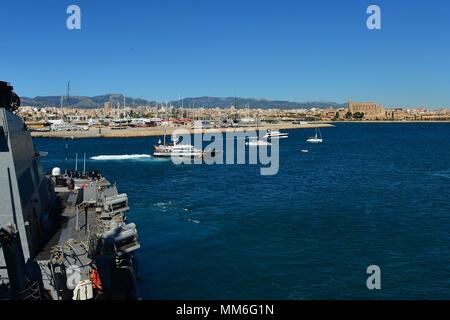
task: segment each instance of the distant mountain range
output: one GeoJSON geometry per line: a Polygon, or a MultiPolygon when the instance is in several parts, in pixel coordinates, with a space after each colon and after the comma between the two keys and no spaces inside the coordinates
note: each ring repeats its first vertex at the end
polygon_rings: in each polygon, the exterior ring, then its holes
{"type": "MultiPolygon", "coordinates": [[[[251,98],[218,97],[198,97],[196,98],[187,98],[183,99],[183,106],[188,107],[189,105],[197,107],[203,106],[226,107],[234,105],[239,108],[245,107],[247,105],[251,108],[258,108],[262,109],[273,108],[279,109],[300,108],[317,108],[338,107],[342,107],[347,104],[342,104],[334,102],[326,101],[297,102],[278,100],[257,99],[251,98]]],[[[171,104],[178,107],[181,102],[179,101],[172,101],[171,104]]]]}
{"type": "MultiPolygon", "coordinates": [[[[122,107],[124,102],[123,95],[119,94],[105,94],[107,95],[95,96],[91,97],[85,96],[70,96],[68,103],[66,97],[63,97],[63,102],[61,96],[40,96],[33,98],[21,97],[21,106],[33,106],[37,107],[56,106],[60,106],[62,101],[63,106],[70,105],[71,107],[84,108],[96,108],[103,107],[105,102],[112,102],[114,106],[117,106],[119,103],[122,107]]],[[[125,101],[127,106],[136,105],[155,105],[157,102],[151,102],[143,99],[128,97],[127,96],[125,101]]]]}
{"type": "MultiPolygon", "coordinates": [[[[205,97],[185,98],[182,103],[178,100],[168,102],[173,106],[178,107],[182,105],[186,108],[190,106],[193,107],[228,107],[234,105],[238,108],[242,108],[248,105],[251,108],[259,108],[263,109],[272,108],[286,109],[293,108],[325,108],[332,107],[336,108],[343,107],[347,104],[343,104],[329,101],[293,102],[288,101],[245,98],[223,97],[205,97]]],[[[62,101],[63,105],[68,105],[79,108],[96,108],[103,107],[105,102],[112,102],[114,106],[120,105],[123,106],[123,96],[120,94],[108,94],[104,95],[91,97],[85,96],[74,96],[69,98],[69,103],[67,103],[66,98],[62,101]]],[[[33,106],[37,107],[56,106],[61,106],[61,96],[39,96],[34,98],[21,97],[21,106],[33,106]]],[[[154,101],[150,101],[138,98],[126,97],[126,106],[155,106],[158,102],[154,101]]]]}

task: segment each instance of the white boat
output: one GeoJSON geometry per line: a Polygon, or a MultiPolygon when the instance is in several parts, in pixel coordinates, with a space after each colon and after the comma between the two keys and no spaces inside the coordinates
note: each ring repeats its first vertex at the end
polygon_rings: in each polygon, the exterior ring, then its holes
{"type": "Polygon", "coordinates": [[[264,136],[265,139],[282,138],[288,138],[288,133],[280,133],[280,131],[276,130],[268,130],[266,134],[264,136]]]}
{"type": "MultiPolygon", "coordinates": [[[[264,135],[264,140],[259,140],[257,136],[253,137],[249,137],[249,141],[245,144],[251,147],[266,146],[270,146],[273,145],[269,142],[268,142],[266,137],[264,135]]],[[[259,120],[258,115],[256,118],[257,132],[259,132],[259,120]]]]}
{"type": "Polygon", "coordinates": [[[250,141],[246,142],[246,145],[251,146],[270,146],[273,145],[269,142],[265,140],[258,140],[258,138],[256,137],[250,137],[250,141]]]}
{"type": "Polygon", "coordinates": [[[323,141],[321,133],[319,128],[317,126],[315,129],[315,136],[313,137],[308,138],[307,141],[309,143],[317,144],[318,143],[322,143],[323,141]]]}
{"type": "Polygon", "coordinates": [[[323,141],[323,139],[322,138],[318,138],[316,135],[315,137],[311,137],[306,140],[308,141],[306,142],[315,144],[319,143],[322,143],[323,141]]]}
{"type": "MultiPolygon", "coordinates": [[[[202,150],[196,149],[194,146],[186,144],[178,144],[179,140],[175,137],[172,138],[172,143],[162,143],[159,140],[159,144],[154,147],[154,151],[153,156],[156,157],[183,157],[189,158],[200,157],[204,156],[202,150]]],[[[164,139],[165,141],[165,136],[164,139]]]]}
{"type": "Polygon", "coordinates": [[[188,157],[186,158],[202,157],[203,153],[202,150],[197,149],[191,145],[185,145],[181,144],[179,145],[161,145],[155,146],[153,156],[156,157],[188,157]]]}

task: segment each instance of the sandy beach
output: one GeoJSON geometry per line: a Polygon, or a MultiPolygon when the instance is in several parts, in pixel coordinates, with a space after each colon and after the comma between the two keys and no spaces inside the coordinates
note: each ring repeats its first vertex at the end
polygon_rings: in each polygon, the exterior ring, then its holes
{"type": "MultiPolygon", "coordinates": [[[[106,127],[101,128],[101,132],[98,128],[91,128],[86,131],[67,131],[45,132],[32,132],[32,137],[43,138],[68,138],[72,139],[93,138],[127,138],[138,137],[161,136],[165,133],[170,136],[175,129],[186,129],[193,133],[194,133],[194,129],[187,126],[181,126],[179,127],[156,127],[134,128],[129,128],[120,130],[116,130],[106,127]]],[[[309,129],[317,127],[323,128],[330,127],[335,127],[331,124],[327,123],[320,123],[318,124],[295,124],[265,125],[259,126],[259,130],[278,129],[276,130],[289,129],[309,129]]],[[[242,132],[256,130],[256,127],[240,127],[238,128],[227,128],[209,129],[221,132],[242,132]]],[[[207,130],[202,130],[203,134],[207,130]]]]}

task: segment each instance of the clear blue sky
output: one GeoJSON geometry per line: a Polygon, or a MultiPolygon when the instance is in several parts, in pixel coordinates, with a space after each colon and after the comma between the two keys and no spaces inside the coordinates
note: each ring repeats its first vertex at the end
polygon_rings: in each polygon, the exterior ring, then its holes
{"type": "Polygon", "coordinates": [[[196,96],[235,96],[301,101],[324,100],[343,102],[350,98],[354,100],[375,100],[389,107],[426,105],[431,107],[450,106],[450,1],[402,0],[347,0],[343,1],[309,0],[282,1],[246,0],[140,0],[118,1],[94,0],[52,0],[28,1],[0,1],[0,79],[10,81],[21,96],[64,95],[67,80],[71,81],[73,95],[96,95],[114,92],[161,101],[196,96]],[[82,13],[82,28],[79,32],[66,30],[66,7],[71,4],[80,5],[82,13]],[[366,28],[366,8],[371,4],[378,4],[382,11],[382,30],[372,32],[366,28]]]}

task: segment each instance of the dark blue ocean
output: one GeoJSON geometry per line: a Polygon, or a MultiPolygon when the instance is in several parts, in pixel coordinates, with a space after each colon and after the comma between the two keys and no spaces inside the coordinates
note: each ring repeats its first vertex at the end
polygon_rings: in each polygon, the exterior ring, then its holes
{"type": "MultiPolygon", "coordinates": [[[[280,142],[280,170],[276,176],[261,176],[258,165],[175,165],[168,161],[151,159],[104,161],[88,160],[87,169],[98,169],[123,192],[129,195],[131,209],[128,220],[137,223],[142,248],[138,252],[140,293],[146,299],[362,299],[380,298],[385,299],[450,298],[450,124],[358,124],[350,123],[322,130],[324,144],[307,146],[305,139],[313,134],[312,130],[291,130],[289,138],[280,142]],[[375,264],[381,267],[381,290],[368,291],[366,267],[375,264]],[[309,153],[302,153],[300,149],[309,149],[309,153]]],[[[150,154],[157,138],[68,140],[35,139],[38,150],[50,152],[42,161],[46,171],[55,166],[64,167],[64,145],[68,142],[72,169],[76,152],[87,153],[88,157],[103,155],[150,154]]]]}

